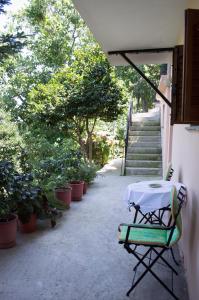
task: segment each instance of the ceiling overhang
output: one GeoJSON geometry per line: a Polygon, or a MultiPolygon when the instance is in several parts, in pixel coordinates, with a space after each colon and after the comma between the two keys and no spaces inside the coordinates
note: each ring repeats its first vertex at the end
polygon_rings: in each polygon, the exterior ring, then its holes
{"type": "MultiPolygon", "coordinates": [[[[186,8],[187,0],[112,0],[73,0],[75,6],[106,54],[108,55],[111,64],[116,65],[127,65],[126,61],[118,54],[107,54],[113,51],[156,49],[173,48],[178,42],[184,23],[184,11],[186,8]]],[[[145,52],[127,53],[128,57],[136,64],[169,63],[172,61],[172,51],[157,52],[145,52]]]]}

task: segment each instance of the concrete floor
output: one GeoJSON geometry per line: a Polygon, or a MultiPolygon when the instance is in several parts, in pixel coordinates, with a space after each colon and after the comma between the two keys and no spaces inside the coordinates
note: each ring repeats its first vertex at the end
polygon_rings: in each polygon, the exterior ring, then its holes
{"type": "MultiPolygon", "coordinates": [[[[132,214],[128,212],[122,200],[124,189],[130,183],[142,180],[145,178],[119,176],[120,166],[117,160],[110,164],[90,187],[83,201],[77,203],[73,202],[70,210],[65,212],[63,216],[53,230],[42,225],[37,232],[27,235],[18,235],[17,244],[15,248],[0,251],[0,300],[96,300],[120,300],[127,299],[125,295],[131,284],[133,276],[133,267],[135,263],[133,256],[128,254],[117,241],[117,228],[119,223],[132,221],[132,214]]],[[[130,296],[129,299],[139,300],[148,299],[168,300],[172,298],[168,293],[151,275],[147,275],[130,296]]],[[[179,269],[180,276],[174,278],[174,287],[180,300],[188,300],[183,268],[179,269]]],[[[171,282],[171,273],[163,266],[155,268],[165,282],[171,282]]]]}

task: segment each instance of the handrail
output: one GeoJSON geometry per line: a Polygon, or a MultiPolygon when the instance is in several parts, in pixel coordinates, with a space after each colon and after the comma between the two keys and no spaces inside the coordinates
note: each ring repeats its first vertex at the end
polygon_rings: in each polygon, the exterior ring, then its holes
{"type": "Polygon", "coordinates": [[[133,106],[133,101],[131,100],[129,104],[129,106],[127,120],[126,132],[125,137],[125,150],[124,165],[124,176],[126,172],[125,168],[126,166],[126,164],[127,150],[128,146],[129,132],[130,127],[132,122],[132,118],[133,106]]]}

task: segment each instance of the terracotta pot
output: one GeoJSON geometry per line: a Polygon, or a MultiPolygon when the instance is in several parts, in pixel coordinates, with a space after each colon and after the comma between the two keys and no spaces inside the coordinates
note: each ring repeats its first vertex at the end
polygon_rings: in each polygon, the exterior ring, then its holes
{"type": "Polygon", "coordinates": [[[36,231],[37,222],[37,218],[36,214],[32,214],[30,218],[29,222],[25,223],[22,223],[19,219],[19,228],[22,233],[31,233],[35,231],[36,231]]]}
{"type": "Polygon", "coordinates": [[[84,181],[83,192],[83,194],[86,194],[88,186],[88,183],[84,181]]]}
{"type": "Polygon", "coordinates": [[[10,220],[6,222],[1,222],[0,220],[0,249],[3,249],[10,248],[16,245],[16,241],[17,223],[17,216],[15,215],[11,215],[10,218],[10,220]]]}
{"type": "Polygon", "coordinates": [[[71,184],[70,185],[72,188],[72,201],[80,201],[82,199],[83,193],[84,182],[82,181],[73,181],[69,183],[71,184]]]}
{"type": "Polygon", "coordinates": [[[71,200],[71,190],[73,190],[69,187],[70,188],[56,188],[55,190],[55,194],[56,198],[64,203],[67,207],[68,208],[70,208],[71,200]]]}

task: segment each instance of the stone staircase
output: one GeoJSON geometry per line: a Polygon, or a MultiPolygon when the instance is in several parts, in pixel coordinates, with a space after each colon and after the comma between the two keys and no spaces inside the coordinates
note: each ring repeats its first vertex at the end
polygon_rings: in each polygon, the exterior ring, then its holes
{"type": "Polygon", "coordinates": [[[125,171],[126,175],[157,176],[162,176],[162,160],[161,137],[161,132],[160,123],[159,110],[151,113],[138,114],[132,117],[132,124],[129,130],[128,144],[126,162],[125,167],[125,171]]]}

